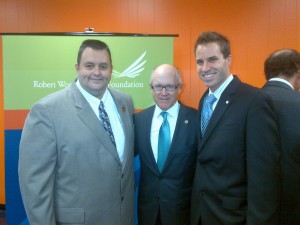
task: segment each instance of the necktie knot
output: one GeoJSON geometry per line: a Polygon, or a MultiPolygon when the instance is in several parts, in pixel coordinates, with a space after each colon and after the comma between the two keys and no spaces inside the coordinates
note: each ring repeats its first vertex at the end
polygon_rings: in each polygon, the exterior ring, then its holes
{"type": "Polygon", "coordinates": [[[168,112],[163,111],[160,113],[164,120],[164,121],[167,120],[168,112]]]}
{"type": "Polygon", "coordinates": [[[206,102],[206,103],[210,105],[211,108],[213,104],[217,99],[213,94],[211,94],[207,97],[206,102]]]}
{"type": "Polygon", "coordinates": [[[205,131],[205,130],[208,124],[212,114],[213,110],[212,108],[213,104],[217,99],[213,94],[209,94],[205,99],[202,111],[201,118],[201,132],[203,136],[205,131]]]}
{"type": "Polygon", "coordinates": [[[103,101],[100,101],[99,109],[104,110],[104,105],[103,101]]]}

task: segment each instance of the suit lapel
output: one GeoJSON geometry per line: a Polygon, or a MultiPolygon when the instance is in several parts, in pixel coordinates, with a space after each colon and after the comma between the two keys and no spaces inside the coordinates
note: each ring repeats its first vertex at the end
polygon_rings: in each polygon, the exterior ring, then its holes
{"type": "MultiPolygon", "coordinates": [[[[200,149],[206,142],[212,134],[215,129],[218,125],[219,121],[220,121],[224,114],[228,109],[229,108],[237,90],[238,86],[240,83],[239,79],[235,76],[234,78],[225,89],[221,95],[221,96],[215,108],[208,125],[204,134],[200,145],[200,149]]],[[[203,101],[204,97],[201,100],[201,108],[200,108],[202,112],[202,109],[203,101]]],[[[200,114],[199,122],[200,124],[201,115],[201,111],[200,114]]],[[[209,93],[207,89],[206,94],[209,93]]],[[[199,130],[201,134],[200,127],[199,129],[199,130]]]]}
{"type": "Polygon", "coordinates": [[[154,115],[155,106],[154,104],[147,112],[147,114],[145,114],[145,130],[141,132],[145,132],[145,136],[144,134],[145,140],[145,144],[147,145],[145,149],[146,150],[145,154],[147,155],[146,157],[150,160],[153,165],[156,165],[152,168],[156,168],[157,172],[159,172],[159,171],[156,160],[155,160],[152,147],[151,144],[151,133],[152,119],[154,115]]]}
{"type": "Polygon", "coordinates": [[[109,137],[103,127],[101,123],[96,116],[89,104],[77,88],[75,83],[73,83],[71,88],[73,96],[74,96],[74,103],[78,113],[79,118],[83,121],[84,124],[90,129],[92,134],[96,136],[97,138],[109,152],[113,155],[116,160],[120,163],[120,160],[117,152],[115,147],[112,143],[109,137]]]}
{"type": "Polygon", "coordinates": [[[128,149],[128,144],[125,143],[133,137],[129,137],[130,133],[131,135],[130,126],[130,121],[128,118],[128,114],[125,100],[121,99],[117,92],[111,89],[108,89],[111,94],[113,98],[120,117],[124,134],[125,135],[124,152],[123,166],[126,165],[130,152],[131,151],[133,151],[133,149],[128,149]]]}
{"type": "Polygon", "coordinates": [[[181,103],[180,106],[180,107],[173,136],[169,151],[165,164],[165,169],[168,165],[168,164],[172,162],[172,158],[175,153],[176,155],[176,150],[178,149],[179,151],[177,144],[178,146],[177,141],[180,141],[182,137],[186,135],[186,127],[188,127],[189,123],[190,122],[188,117],[186,116],[185,105],[184,107],[181,103]]]}

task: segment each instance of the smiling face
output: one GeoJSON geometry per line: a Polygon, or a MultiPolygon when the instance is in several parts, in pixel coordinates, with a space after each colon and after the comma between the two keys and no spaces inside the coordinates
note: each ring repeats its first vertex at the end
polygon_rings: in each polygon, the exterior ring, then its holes
{"type": "Polygon", "coordinates": [[[181,92],[182,85],[180,82],[179,78],[176,74],[176,69],[171,65],[166,64],[159,66],[153,71],[151,79],[151,85],[154,86],[164,86],[161,91],[156,91],[153,89],[151,89],[152,95],[153,98],[158,107],[164,111],[168,110],[170,108],[177,102],[179,93],[181,92]],[[165,86],[172,86],[176,89],[169,91],[166,90],[165,86]]]}
{"type": "Polygon", "coordinates": [[[78,75],[78,79],[82,87],[89,93],[97,98],[101,99],[110,81],[112,72],[112,67],[109,55],[106,49],[101,50],[97,50],[87,47],[82,53],[81,59],[79,63],[75,65],[76,70],[78,75]]]}
{"type": "Polygon", "coordinates": [[[220,48],[218,44],[214,42],[203,45],[198,45],[195,52],[197,68],[197,71],[200,78],[209,89],[213,92],[227,79],[230,74],[229,67],[231,62],[231,58],[230,54],[227,58],[224,58],[223,54],[221,53],[220,48]]]}

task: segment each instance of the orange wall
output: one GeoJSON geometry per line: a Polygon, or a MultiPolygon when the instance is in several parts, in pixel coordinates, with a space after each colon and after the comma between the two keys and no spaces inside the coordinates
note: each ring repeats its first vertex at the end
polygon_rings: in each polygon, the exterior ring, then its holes
{"type": "MultiPolygon", "coordinates": [[[[0,0],[0,32],[83,32],[85,27],[94,27],[96,32],[113,32],[163,34],[179,34],[174,43],[174,63],[181,71],[185,85],[185,89],[181,96],[181,101],[196,108],[200,97],[205,90],[196,73],[193,51],[194,42],[201,31],[213,30],[223,33],[231,40],[232,48],[232,73],[237,74],[243,81],[259,87],[264,83],[263,68],[264,59],[273,51],[280,48],[294,48],[300,50],[300,0],[172,0],[91,0],[87,1],[79,0],[53,0],[49,1],[31,0],[0,0]]],[[[1,143],[3,143],[3,102],[1,98],[0,115],[1,143]]],[[[0,191],[4,189],[3,178],[0,173],[0,191]]],[[[1,171],[3,168],[3,152],[0,157],[1,171]]],[[[0,203],[4,200],[4,194],[0,192],[0,203]]]]}

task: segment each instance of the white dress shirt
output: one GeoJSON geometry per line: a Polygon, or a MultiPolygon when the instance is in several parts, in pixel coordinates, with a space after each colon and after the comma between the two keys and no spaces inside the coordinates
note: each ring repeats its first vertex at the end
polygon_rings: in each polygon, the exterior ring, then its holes
{"type": "Polygon", "coordinates": [[[213,94],[210,89],[209,88],[209,93],[207,94],[212,94],[218,99],[213,103],[212,109],[214,110],[223,92],[229,84],[233,79],[233,75],[231,74],[223,83],[213,94]]]}
{"type": "Polygon", "coordinates": [[[277,78],[279,77],[275,78],[272,78],[268,81],[277,81],[282,82],[288,85],[294,90],[294,89],[293,85],[286,80],[281,78],[277,78]]]}
{"type": "MultiPolygon", "coordinates": [[[[150,137],[151,144],[153,152],[154,157],[157,163],[158,147],[158,142],[159,130],[161,126],[163,121],[163,117],[159,114],[164,110],[162,110],[156,105],[153,116],[152,121],[150,137]]],[[[171,108],[167,110],[168,114],[167,121],[168,119],[170,129],[170,133],[171,137],[170,138],[172,144],[172,140],[174,133],[176,124],[178,116],[180,105],[177,101],[171,108]]]]}
{"type": "Polygon", "coordinates": [[[78,80],[77,79],[76,84],[80,91],[88,102],[93,110],[98,119],[100,120],[99,115],[99,110],[98,108],[100,104],[100,101],[103,101],[105,110],[107,112],[111,126],[115,139],[116,146],[119,157],[121,162],[123,162],[124,157],[124,153],[125,137],[122,125],[122,122],[113,98],[107,88],[106,90],[101,100],[100,100],[83,89],[78,80]]]}

